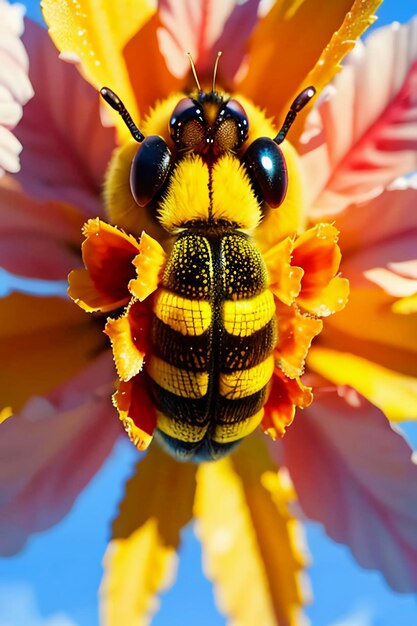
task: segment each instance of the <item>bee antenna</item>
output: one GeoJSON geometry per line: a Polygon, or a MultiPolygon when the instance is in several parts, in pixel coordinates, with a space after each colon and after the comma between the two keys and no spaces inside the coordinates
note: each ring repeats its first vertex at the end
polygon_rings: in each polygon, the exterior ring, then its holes
{"type": "Polygon", "coordinates": [[[189,60],[191,67],[192,72],[197,86],[199,92],[201,92],[202,91],[201,86],[199,82],[196,70],[195,65],[190,52],[187,52],[187,56],[189,60]]]}
{"type": "Polygon", "coordinates": [[[138,128],[133,121],[125,106],[118,96],[108,87],[104,87],[100,89],[100,94],[103,98],[113,109],[117,111],[122,118],[130,132],[132,136],[137,142],[141,143],[145,137],[138,128]]]}
{"type": "Polygon", "coordinates": [[[315,94],[317,92],[313,86],[310,86],[305,89],[296,97],[291,106],[287,114],[283,124],[280,130],[276,136],[273,141],[277,144],[282,143],[291,127],[297,115],[308,103],[315,94]]]}
{"type": "Polygon", "coordinates": [[[216,79],[219,60],[222,54],[222,50],[217,53],[217,55],[214,66],[213,75],[212,88],[212,92],[215,93],[216,91],[216,79]]]}

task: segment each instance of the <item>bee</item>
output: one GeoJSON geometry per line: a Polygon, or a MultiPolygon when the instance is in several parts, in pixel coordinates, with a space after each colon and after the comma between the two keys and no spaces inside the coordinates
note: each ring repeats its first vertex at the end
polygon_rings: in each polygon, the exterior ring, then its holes
{"type": "Polygon", "coordinates": [[[262,256],[249,232],[255,228],[262,217],[261,206],[278,207],[285,198],[288,181],[286,162],[280,146],[299,111],[309,102],[315,92],[313,86],[303,90],[292,104],[281,128],[275,138],[259,137],[248,143],[249,119],[238,99],[217,91],[215,83],[219,54],[215,64],[211,90],[205,91],[201,88],[191,57],[190,61],[198,91],[179,100],[169,119],[170,146],[161,136],[152,135],[145,137],[135,124],[119,97],[108,87],[103,87],[100,92],[105,101],[120,114],[132,136],[140,144],[130,168],[130,187],[133,198],[140,208],[156,207],[154,217],[172,237],[173,241],[160,284],[152,300],[152,318],[150,336],[152,348],[141,375],[146,377],[148,390],[157,411],[156,436],[165,449],[181,460],[203,461],[217,459],[227,454],[260,424],[275,365],[273,352],[277,341],[277,327],[274,297],[268,286],[268,272],[262,256]],[[188,185],[199,186],[192,196],[202,200],[177,202],[178,191],[188,185]],[[233,206],[228,206],[228,185],[245,187],[240,203],[238,193],[233,193],[233,206]]]}

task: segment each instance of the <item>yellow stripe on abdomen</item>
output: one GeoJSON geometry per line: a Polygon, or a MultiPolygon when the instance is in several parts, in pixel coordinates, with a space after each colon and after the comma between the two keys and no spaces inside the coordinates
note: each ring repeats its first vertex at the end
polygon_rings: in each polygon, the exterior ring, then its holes
{"type": "Polygon", "coordinates": [[[251,395],[261,390],[268,383],[272,376],[274,369],[274,358],[272,354],[270,357],[254,367],[242,370],[238,370],[228,373],[221,373],[219,377],[219,394],[230,400],[240,399],[251,395]]]}
{"type": "Polygon", "coordinates": [[[210,303],[205,300],[194,300],[181,297],[170,291],[163,289],[159,289],[156,295],[153,306],[153,311],[158,318],[172,329],[186,336],[197,336],[202,334],[210,327],[212,320],[212,316],[210,303]]]}
{"type": "Polygon", "coordinates": [[[198,399],[206,395],[208,387],[209,377],[208,372],[195,372],[175,367],[155,356],[151,356],[146,365],[146,372],[152,379],[156,383],[165,390],[178,396],[181,398],[198,399]]]}
{"type": "Polygon", "coordinates": [[[245,437],[254,431],[259,425],[262,420],[264,413],[264,408],[261,408],[259,411],[244,421],[220,424],[216,426],[211,439],[217,443],[229,443],[245,437]]]}
{"type": "Polygon", "coordinates": [[[223,325],[226,331],[231,334],[236,336],[245,337],[250,335],[266,326],[275,314],[275,305],[273,295],[268,289],[257,296],[251,298],[235,300],[226,300],[223,304],[223,325]]]}
{"type": "Polygon", "coordinates": [[[197,443],[201,441],[207,432],[208,426],[207,421],[205,424],[201,425],[196,421],[192,424],[186,421],[170,417],[159,411],[157,411],[157,426],[163,433],[180,441],[190,443],[197,443]]]}

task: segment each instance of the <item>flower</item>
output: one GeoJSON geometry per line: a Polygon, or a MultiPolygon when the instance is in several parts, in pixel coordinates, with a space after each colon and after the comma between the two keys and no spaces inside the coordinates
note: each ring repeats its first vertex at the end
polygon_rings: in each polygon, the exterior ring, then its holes
{"type": "MultiPolygon", "coordinates": [[[[266,446],[265,439],[252,435],[228,458],[199,466],[177,463],[153,445],[128,484],[106,556],[106,573],[102,590],[104,623],[114,624],[147,617],[174,564],[182,527],[195,515],[209,571],[224,611],[238,623],[299,623],[306,594],[301,576],[306,560],[295,537],[299,525],[291,513],[296,494],[305,513],[322,521],[335,540],[347,542],[362,565],[380,569],[393,587],[401,591],[415,590],[416,469],[407,443],[388,420],[413,419],[416,405],[415,338],[415,226],[411,208],[416,194],[412,181],[392,185],[394,180],[416,168],[416,103],[413,88],[416,78],[415,21],[406,27],[382,30],[357,49],[307,119],[301,113],[290,137],[300,154],[304,185],[295,184],[286,203],[259,226],[259,242],[265,257],[305,220],[305,233],[320,233],[324,222],[335,222],[326,232],[341,231],[342,273],[352,282],[351,302],[329,320],[308,354],[308,376],[315,395],[313,404],[299,413],[282,440],[266,446]],[[377,88],[379,98],[368,98],[377,88]],[[287,467],[295,488],[288,482],[287,467]]],[[[100,190],[114,145],[113,130],[102,125],[97,95],[85,79],[98,88],[107,84],[119,94],[136,120],[172,91],[180,92],[187,78],[182,48],[191,50],[201,78],[210,73],[218,48],[225,50],[219,79],[280,120],[299,90],[312,83],[319,91],[335,76],[337,65],[369,23],[378,2],[338,2],[318,19],[314,0],[288,5],[276,4],[258,21],[258,2],[161,2],[157,12],[143,0],[118,8],[104,1],[100,15],[95,15],[86,0],[74,12],[72,3],[43,1],[51,35],[65,59],[77,67],[59,62],[44,31],[28,22],[24,40],[31,57],[31,78],[35,93],[16,132],[24,148],[21,172],[0,187],[2,233],[6,244],[1,261],[8,271],[31,278],[61,279],[80,262],[77,256],[82,224],[89,218],[86,235],[108,233],[130,245],[132,259],[143,243],[104,224],[100,190]],[[276,81],[270,80],[277,60],[285,58],[276,81]],[[233,51],[226,55],[227,41],[233,41],[233,51]],[[302,31],[303,55],[297,54],[302,31]]],[[[113,367],[97,317],[90,318],[67,300],[12,294],[1,302],[3,353],[12,355],[3,366],[4,398],[15,414],[2,425],[0,483],[2,490],[2,549],[16,551],[30,532],[46,528],[65,514],[76,496],[105,458],[120,430],[109,400],[113,385],[113,367]]],[[[123,190],[133,150],[118,119],[118,165],[107,174],[119,182],[106,197],[111,222],[137,235],[133,201],[123,190]]],[[[107,326],[115,346],[123,335],[123,316],[107,326]]],[[[114,304],[128,302],[127,281],[136,279],[133,265],[114,304]]],[[[142,226],[150,237],[164,243],[151,220],[142,226]]],[[[297,240],[289,239],[290,253],[297,259],[297,240]]],[[[281,266],[275,262],[270,265],[271,277],[281,266]]],[[[270,428],[279,429],[272,414],[270,428]]],[[[283,361],[291,353],[282,349],[283,361]]]]}
{"type": "Polygon", "coordinates": [[[0,176],[6,171],[11,172],[17,172],[19,168],[19,155],[22,147],[11,131],[22,117],[22,107],[33,95],[33,90],[27,75],[28,63],[26,52],[19,38],[23,30],[23,18],[22,5],[10,6],[5,0],[0,1],[0,30],[1,36],[0,53],[2,57],[2,70],[0,78],[0,176]]]}

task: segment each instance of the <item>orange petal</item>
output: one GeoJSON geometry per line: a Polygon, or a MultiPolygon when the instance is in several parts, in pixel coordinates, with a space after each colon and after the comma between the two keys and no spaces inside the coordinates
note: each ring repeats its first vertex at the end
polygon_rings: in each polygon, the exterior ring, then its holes
{"type": "Polygon", "coordinates": [[[283,303],[289,306],[293,303],[301,288],[301,280],[304,273],[303,268],[291,266],[291,261],[293,246],[293,241],[289,236],[264,254],[264,259],[267,266],[270,278],[270,287],[275,296],[279,298],[283,303]]]}
{"type": "Polygon", "coordinates": [[[341,259],[341,253],[337,242],[339,232],[332,224],[318,224],[302,234],[295,242],[292,264],[303,268],[304,272],[301,291],[297,299],[298,304],[313,314],[321,316],[329,315],[343,308],[346,304],[349,292],[349,285],[346,279],[334,278],[338,271],[341,259]]]}
{"type": "Polygon", "coordinates": [[[141,117],[145,116],[156,103],[174,91],[182,91],[184,81],[174,77],[169,71],[159,47],[159,32],[162,26],[159,16],[155,13],[129,42],[124,48],[123,55],[129,77],[130,84],[135,94],[141,117]]]}
{"type": "Polygon", "coordinates": [[[160,244],[150,236],[143,232],[139,243],[140,253],[134,258],[133,263],[137,271],[137,278],[130,281],[129,286],[129,291],[141,301],[147,298],[152,292],[156,290],[160,282],[161,276],[166,260],[166,254],[160,244]]]}
{"type": "Polygon", "coordinates": [[[265,410],[263,419],[261,423],[261,427],[263,431],[274,439],[281,437],[285,434],[286,428],[293,422],[296,407],[303,409],[311,404],[313,397],[311,388],[303,385],[299,378],[293,379],[288,378],[276,367],[272,381],[272,388],[267,402],[264,408],[265,410]]]}
{"type": "MultiPolygon", "coordinates": [[[[324,49],[313,69],[303,81],[302,87],[306,87],[310,85],[314,85],[318,94],[326,86],[341,69],[341,62],[344,58],[354,47],[359,38],[376,19],[375,12],[383,1],[381,0],[355,0],[352,4],[351,9],[347,12],[342,24],[334,33],[329,43],[324,49]]],[[[304,110],[299,117],[297,126],[298,130],[302,128],[302,121],[306,114],[306,110],[304,110]]]]}
{"type": "Polygon", "coordinates": [[[292,264],[303,268],[305,273],[302,282],[302,292],[326,285],[335,275],[338,271],[341,259],[341,252],[337,244],[338,236],[338,230],[330,224],[319,224],[309,229],[296,239],[294,247],[292,264]]]}
{"type": "Polygon", "coordinates": [[[69,295],[80,308],[87,312],[108,312],[125,305],[128,301],[128,297],[124,297],[117,301],[114,300],[114,297],[100,291],[96,287],[90,275],[87,270],[81,269],[79,270],[74,270],[69,274],[68,279],[69,284],[68,291],[69,295]]]}
{"type": "Polygon", "coordinates": [[[0,393],[2,400],[1,408],[10,406],[14,412],[18,411],[29,397],[33,395],[42,395],[71,378],[105,347],[102,335],[91,323],[90,319],[69,301],[59,297],[36,297],[15,293],[0,300],[0,349],[3,356],[0,369],[0,393]]]}
{"type": "Polygon", "coordinates": [[[82,253],[84,263],[91,280],[78,272],[72,273],[70,287],[70,296],[84,308],[88,310],[95,306],[103,310],[110,310],[127,303],[130,298],[128,283],[135,275],[135,270],[132,262],[140,249],[135,238],[96,218],[88,221],[83,230],[86,239],[82,245],[82,253]],[[85,304],[82,297],[86,298],[85,304]],[[104,306],[99,306],[100,302],[104,306]]]}
{"type": "Polygon", "coordinates": [[[353,5],[353,0],[337,0],[327,4],[324,12],[322,0],[288,0],[284,2],[276,2],[270,11],[260,22],[251,39],[249,48],[250,60],[249,72],[237,87],[243,94],[256,101],[261,108],[266,108],[268,115],[277,115],[283,120],[290,100],[295,97],[308,72],[314,67],[332,36],[340,27],[346,15],[353,5]],[[286,59],[279,66],[279,76],[274,80],[270,80],[276,73],[277,59],[286,59]],[[299,53],[302,45],[302,54],[299,53]]]}
{"type": "Polygon", "coordinates": [[[343,309],[347,304],[349,296],[349,282],[347,278],[335,277],[326,286],[321,289],[315,289],[311,297],[307,293],[302,295],[297,299],[297,303],[308,312],[321,317],[325,317],[333,314],[343,309]]]}
{"type": "Polygon", "coordinates": [[[302,374],[304,369],[304,363],[313,338],[321,332],[323,325],[321,320],[308,316],[304,315],[294,307],[288,307],[276,301],[278,328],[278,341],[276,351],[280,366],[283,371],[288,377],[293,378],[302,374]]]}
{"type": "Polygon", "coordinates": [[[144,386],[144,377],[137,376],[128,382],[120,381],[117,392],[113,396],[113,402],[118,411],[120,419],[132,443],[141,451],[145,450],[150,444],[156,424],[156,412],[144,386]]]}
{"type": "Polygon", "coordinates": [[[128,308],[126,314],[117,319],[109,319],[105,328],[105,332],[110,338],[112,343],[113,353],[117,371],[120,378],[125,381],[129,380],[140,372],[142,368],[145,355],[148,351],[149,321],[150,323],[150,310],[139,302],[133,302],[128,308]]]}

